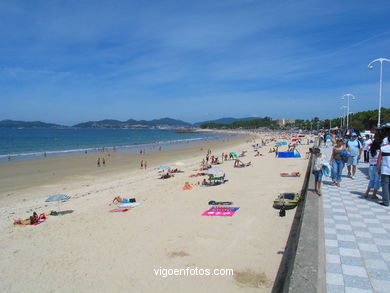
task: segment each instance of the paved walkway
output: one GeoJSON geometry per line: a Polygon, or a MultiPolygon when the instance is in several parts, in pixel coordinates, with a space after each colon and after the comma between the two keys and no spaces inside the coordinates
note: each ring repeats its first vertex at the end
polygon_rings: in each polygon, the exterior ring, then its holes
{"type": "MultiPolygon", "coordinates": [[[[325,235],[326,271],[326,281],[327,293],[340,292],[377,292],[390,293],[390,208],[379,205],[377,201],[368,200],[363,197],[368,183],[368,164],[359,163],[355,179],[347,178],[347,167],[344,167],[341,187],[331,186],[331,179],[324,177],[322,185],[325,235]]],[[[329,160],[331,149],[322,149],[329,160]]]]}

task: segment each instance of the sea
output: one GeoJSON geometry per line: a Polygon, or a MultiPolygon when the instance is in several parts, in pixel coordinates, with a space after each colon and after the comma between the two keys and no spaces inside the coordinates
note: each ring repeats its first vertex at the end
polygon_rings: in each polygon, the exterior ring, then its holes
{"type": "Polygon", "coordinates": [[[36,158],[77,154],[101,152],[102,150],[109,151],[136,153],[143,149],[149,152],[177,148],[186,145],[209,140],[215,140],[224,139],[227,135],[219,133],[199,132],[181,133],[171,130],[149,129],[75,129],[71,128],[67,129],[36,129],[24,128],[20,129],[12,128],[0,128],[0,161],[8,161],[32,159],[36,158]]]}

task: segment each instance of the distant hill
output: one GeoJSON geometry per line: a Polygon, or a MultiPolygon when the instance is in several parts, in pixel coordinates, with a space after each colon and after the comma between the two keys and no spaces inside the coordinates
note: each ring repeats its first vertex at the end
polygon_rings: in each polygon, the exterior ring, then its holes
{"type": "Polygon", "coordinates": [[[208,123],[204,123],[200,125],[201,128],[216,129],[248,129],[267,128],[274,129],[278,126],[277,125],[276,121],[269,117],[266,117],[262,118],[257,118],[253,119],[253,118],[242,120],[236,121],[232,123],[225,124],[212,122],[208,123]]]}
{"type": "Polygon", "coordinates": [[[38,121],[33,121],[31,122],[25,121],[5,120],[1,120],[3,121],[0,121],[0,128],[66,128],[66,126],[38,121]]]}
{"type": "Polygon", "coordinates": [[[212,123],[219,124],[230,124],[235,122],[242,121],[253,120],[257,118],[255,117],[237,118],[233,118],[229,117],[227,118],[222,118],[214,120],[199,122],[195,123],[194,126],[198,127],[202,124],[208,124],[212,123]]]}
{"type": "Polygon", "coordinates": [[[126,121],[113,120],[109,119],[102,120],[96,121],[91,121],[77,124],[71,127],[78,128],[135,128],[135,127],[139,128],[162,127],[192,127],[192,124],[183,121],[170,118],[162,118],[160,119],[156,119],[148,121],[146,120],[138,120],[130,119],[126,121]]]}

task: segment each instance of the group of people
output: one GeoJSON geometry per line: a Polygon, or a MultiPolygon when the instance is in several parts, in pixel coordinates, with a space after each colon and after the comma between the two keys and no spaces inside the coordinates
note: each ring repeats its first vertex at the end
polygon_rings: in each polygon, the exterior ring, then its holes
{"type": "MultiPolygon", "coordinates": [[[[389,206],[390,182],[390,128],[387,135],[383,138],[377,133],[373,139],[367,134],[363,142],[359,140],[356,132],[350,133],[350,138],[345,141],[339,137],[335,138],[335,143],[333,147],[329,162],[331,169],[332,186],[339,186],[342,179],[342,173],[345,165],[347,165],[347,176],[354,180],[358,163],[364,153],[364,162],[369,163],[369,182],[364,195],[367,199],[372,189],[371,199],[375,200],[379,199],[377,195],[378,190],[382,185],[382,201],[380,205],[389,206]]],[[[322,179],[325,157],[319,150],[315,155],[313,170],[315,177],[315,191],[320,195],[320,187],[322,179]]],[[[326,147],[333,143],[330,134],[326,134],[323,141],[326,147]]]]}
{"type": "Polygon", "coordinates": [[[141,160],[140,163],[140,169],[147,169],[147,164],[148,164],[146,160],[144,161],[145,160],[141,160]]]}
{"type": "Polygon", "coordinates": [[[100,156],[97,160],[97,167],[100,167],[101,165],[105,166],[106,163],[105,158],[101,158],[103,159],[101,161],[100,156]]]}

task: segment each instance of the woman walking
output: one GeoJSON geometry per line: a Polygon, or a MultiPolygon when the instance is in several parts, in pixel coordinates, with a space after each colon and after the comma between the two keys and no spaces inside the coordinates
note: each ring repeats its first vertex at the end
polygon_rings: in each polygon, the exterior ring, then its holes
{"type": "Polygon", "coordinates": [[[342,155],[342,151],[346,152],[346,149],[344,143],[342,139],[338,139],[336,140],[336,144],[334,147],[332,151],[331,157],[329,162],[332,167],[332,173],[331,171],[332,177],[332,182],[333,180],[332,186],[340,186],[342,171],[344,167],[345,163],[344,157],[342,155]]]}
{"type": "Polygon", "coordinates": [[[389,206],[390,180],[390,146],[389,142],[390,140],[390,136],[383,140],[383,143],[381,147],[381,151],[378,157],[377,165],[378,171],[378,175],[381,175],[382,193],[382,203],[379,204],[386,206],[389,206]]]}
{"type": "Polygon", "coordinates": [[[365,193],[365,197],[368,198],[369,193],[371,189],[372,187],[373,189],[373,193],[371,199],[376,200],[379,198],[376,195],[378,190],[380,186],[380,177],[378,173],[378,168],[377,166],[379,154],[380,154],[381,142],[381,141],[377,139],[375,140],[374,140],[370,146],[368,155],[369,157],[369,180],[370,178],[369,184],[365,193]]]}

